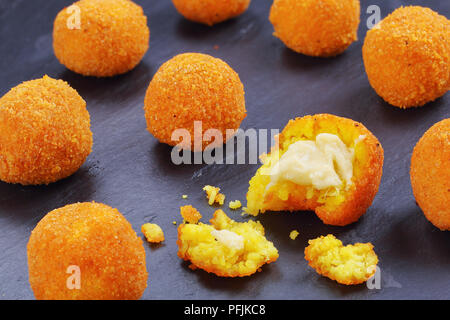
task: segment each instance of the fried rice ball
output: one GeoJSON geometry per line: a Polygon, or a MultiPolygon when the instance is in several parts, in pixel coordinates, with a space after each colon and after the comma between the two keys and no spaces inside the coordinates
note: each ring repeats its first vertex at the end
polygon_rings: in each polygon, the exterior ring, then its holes
{"type": "Polygon", "coordinates": [[[224,21],[238,16],[247,10],[251,0],[171,0],[179,13],[189,20],[211,26],[224,21]]]}
{"type": "Polygon", "coordinates": [[[81,0],[76,2],[71,6],[60,11],[55,19],[53,33],[53,46],[55,55],[59,61],[69,69],[75,72],[86,76],[107,77],[125,73],[134,68],[141,60],[148,49],[150,33],[147,23],[147,18],[140,6],[129,0],[81,0]],[[77,25],[76,15],[79,15],[79,25],[77,25]]]}
{"type": "Polygon", "coordinates": [[[32,232],[27,247],[29,280],[36,299],[43,300],[125,300],[140,299],[147,285],[147,277],[145,253],[142,241],[136,234],[129,223],[118,210],[103,204],[93,202],[72,204],[55,210],[49,213],[40,221],[32,232]],[[80,281],[78,289],[74,288],[71,277],[77,274],[69,272],[69,268],[74,266],[79,268],[78,276],[80,281]]]}
{"type": "Polygon", "coordinates": [[[207,147],[220,145],[231,136],[227,131],[236,132],[246,115],[244,88],[237,73],[227,64],[223,61],[205,54],[195,53],[185,53],[176,56],[162,65],[152,79],[146,93],[144,109],[149,132],[161,142],[184,149],[199,151],[203,150],[207,147]],[[203,137],[212,132],[208,129],[213,129],[221,136],[212,136],[210,141],[203,137]],[[183,134],[188,133],[188,138],[183,134]]]}
{"type": "Polygon", "coordinates": [[[86,107],[86,103],[79,94],[64,81],[45,76],[40,79],[25,82],[13,88],[0,99],[0,180],[10,183],[19,183],[23,185],[33,185],[48,184],[72,175],[84,163],[92,148],[93,140],[90,128],[90,117],[86,107]]]}
{"type": "Polygon", "coordinates": [[[327,114],[319,114],[291,120],[278,137],[277,143],[270,154],[261,156],[263,164],[249,183],[245,212],[255,216],[266,211],[287,211],[312,210],[325,224],[343,226],[356,221],[363,215],[371,204],[378,190],[382,174],[384,151],[376,137],[362,124],[349,119],[327,114]]]}
{"type": "Polygon", "coordinates": [[[299,53],[311,56],[315,56],[326,57],[335,56],[345,51],[350,44],[357,40],[357,32],[360,20],[360,0],[274,0],[270,12],[270,20],[275,30],[274,35],[280,39],[287,47],[299,53]]]}
{"type": "Polygon", "coordinates": [[[188,260],[197,268],[199,268],[222,277],[241,277],[248,276],[255,273],[262,265],[276,261],[278,258],[278,252],[273,243],[267,240],[264,235],[264,229],[260,222],[250,221],[242,223],[236,222],[231,219],[221,210],[217,210],[210,221],[211,225],[201,223],[197,224],[183,224],[179,226],[177,243],[179,248],[178,255],[181,259],[188,260]]]}
{"type": "Polygon", "coordinates": [[[450,208],[448,204],[450,203],[450,117],[435,124],[423,135],[414,148],[411,161],[410,175],[413,193],[417,203],[424,213],[425,217],[434,225],[439,229],[449,231],[450,229],[450,208]]]}
{"type": "Polygon", "coordinates": [[[385,18],[372,29],[367,32],[363,47],[363,58],[366,72],[370,83],[379,96],[391,105],[403,108],[421,106],[442,96],[450,89],[450,20],[428,8],[417,6],[400,7],[385,18]]]}
{"type": "Polygon", "coordinates": [[[342,242],[330,234],[325,237],[322,236],[316,239],[308,241],[309,245],[305,250],[305,259],[308,261],[310,266],[320,274],[345,285],[353,285],[360,284],[366,281],[375,274],[378,262],[378,258],[371,243],[357,243],[353,245],[343,246],[342,242]]]}

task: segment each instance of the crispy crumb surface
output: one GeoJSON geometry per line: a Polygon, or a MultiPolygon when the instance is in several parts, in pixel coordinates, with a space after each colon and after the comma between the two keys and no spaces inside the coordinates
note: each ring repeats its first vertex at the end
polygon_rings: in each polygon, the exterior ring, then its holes
{"type": "Polygon", "coordinates": [[[43,78],[24,82],[13,88],[0,99],[0,180],[11,183],[19,183],[23,185],[33,185],[48,184],[72,175],[84,163],[92,148],[93,140],[92,133],[90,129],[90,117],[86,107],[86,103],[80,95],[64,81],[44,76],[43,78]]]}
{"type": "Polygon", "coordinates": [[[306,55],[326,57],[333,56],[340,54],[352,43],[357,40],[357,32],[360,20],[360,4],[359,0],[323,0],[319,1],[315,0],[274,0],[270,13],[269,19],[274,27],[274,35],[284,42],[286,46],[295,51],[306,55]]]}
{"type": "Polygon", "coordinates": [[[36,298],[42,300],[117,300],[140,299],[147,285],[147,277],[145,253],[142,241],[136,234],[129,223],[118,210],[103,204],[93,202],[72,204],[55,210],[49,213],[40,221],[32,232],[27,247],[29,278],[30,284],[36,298]],[[69,266],[78,266],[81,278],[81,288],[73,291],[67,287],[68,274],[67,270],[69,266]]]}
{"type": "Polygon", "coordinates": [[[370,84],[381,97],[391,105],[403,108],[421,106],[442,96],[450,90],[450,22],[447,18],[428,8],[417,6],[399,7],[384,19],[375,27],[367,32],[363,47],[363,57],[365,68],[370,84]]]}
{"type": "Polygon", "coordinates": [[[246,116],[244,89],[243,85],[238,75],[228,64],[221,60],[205,54],[195,53],[185,53],[176,56],[163,64],[156,73],[151,81],[146,93],[144,110],[147,122],[147,127],[150,133],[161,142],[174,146],[177,145],[183,149],[200,151],[208,147],[222,145],[227,139],[227,129],[233,132],[238,129],[242,121],[246,116]],[[214,129],[215,134],[219,132],[221,136],[212,136],[210,141],[202,138],[209,129],[214,129]],[[185,133],[190,133],[186,138],[185,133]],[[196,134],[194,128],[198,130],[196,134]]]}
{"type": "Polygon", "coordinates": [[[107,77],[124,73],[134,68],[141,60],[148,49],[150,33],[147,23],[147,19],[141,7],[132,1],[126,0],[81,0],[72,4],[79,8],[80,18],[79,28],[69,28],[67,23],[73,19],[74,12],[66,8],[60,11],[55,19],[53,33],[53,46],[55,55],[59,61],[69,69],[77,73],[88,76],[107,77]]]}
{"type": "Polygon", "coordinates": [[[450,191],[450,119],[444,119],[428,129],[418,142],[414,148],[411,160],[410,176],[413,193],[417,203],[424,213],[426,218],[438,228],[442,230],[450,230],[450,191]]]}
{"type": "Polygon", "coordinates": [[[238,16],[245,12],[250,4],[250,0],[172,0],[173,3],[178,12],[187,19],[192,21],[205,24],[210,26],[238,16]]]}

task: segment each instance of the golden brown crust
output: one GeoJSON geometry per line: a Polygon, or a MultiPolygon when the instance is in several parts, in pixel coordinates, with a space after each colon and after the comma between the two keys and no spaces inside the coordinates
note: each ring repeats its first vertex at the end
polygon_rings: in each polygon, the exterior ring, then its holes
{"type": "Polygon", "coordinates": [[[226,129],[236,130],[246,116],[244,88],[237,73],[227,64],[221,60],[205,54],[195,53],[184,53],[174,57],[162,65],[153,78],[147,90],[144,107],[148,130],[161,142],[174,146],[182,142],[172,140],[172,133],[177,129],[187,129],[191,140],[184,143],[183,148],[198,151],[205,148],[211,143],[222,144],[227,138],[226,129]],[[223,135],[223,141],[198,141],[198,147],[196,148],[194,137],[201,139],[208,129],[217,129],[223,135]],[[194,121],[201,121],[202,131],[198,136],[194,134],[194,121]]]}
{"type": "Polygon", "coordinates": [[[178,12],[187,19],[192,21],[205,24],[210,26],[238,16],[245,12],[250,4],[250,0],[172,0],[173,3],[178,12]]]}
{"type": "MultiPolygon", "coordinates": [[[[355,154],[352,184],[349,189],[341,191],[342,201],[338,201],[327,199],[322,202],[318,200],[320,196],[316,191],[311,198],[307,198],[308,186],[301,186],[287,181],[286,186],[288,194],[285,199],[279,199],[279,188],[273,187],[266,192],[263,197],[263,203],[258,205],[260,213],[267,210],[278,211],[288,211],[313,210],[325,224],[343,226],[356,221],[363,215],[371,204],[378,190],[382,174],[382,169],[384,158],[383,148],[375,136],[362,124],[352,120],[328,114],[318,114],[311,116],[307,116],[290,121],[279,136],[279,145],[281,152],[287,149],[291,143],[300,140],[312,140],[320,133],[330,133],[338,135],[347,146],[355,148],[355,154]],[[356,146],[352,146],[360,137],[365,137],[356,146]]],[[[257,182],[253,179],[260,179],[258,172],[250,182],[250,187],[246,200],[253,198],[252,193],[256,192],[254,186],[257,182]]],[[[270,177],[266,177],[264,184],[268,184],[270,177]]],[[[248,212],[253,215],[258,212],[248,212]]]]}
{"type": "Polygon", "coordinates": [[[129,0],[83,0],[73,3],[80,9],[80,29],[69,28],[68,23],[74,13],[66,8],[59,12],[54,22],[53,39],[53,46],[55,55],[59,61],[69,69],[77,73],[88,76],[107,77],[124,73],[134,68],[141,60],[148,49],[150,33],[147,23],[147,19],[141,7],[129,0]]]}
{"type": "Polygon", "coordinates": [[[357,40],[357,31],[360,20],[360,5],[359,0],[323,0],[319,1],[315,0],[274,0],[270,13],[269,18],[275,29],[274,35],[284,42],[286,46],[295,51],[306,55],[327,57],[337,55],[341,53],[352,43],[357,40]]]}
{"type": "Polygon", "coordinates": [[[44,76],[44,78],[25,82],[13,88],[0,99],[0,180],[10,183],[19,183],[25,185],[49,184],[73,174],[84,162],[91,151],[93,140],[90,128],[90,118],[86,107],[86,103],[75,90],[62,80],[57,80],[44,76]]]}
{"type": "Polygon", "coordinates": [[[417,203],[424,213],[426,218],[437,227],[442,230],[450,230],[450,125],[450,119],[444,119],[431,127],[421,138],[416,145],[412,154],[410,174],[413,193],[417,203]]]}
{"type": "Polygon", "coordinates": [[[53,300],[91,300],[109,300],[140,299],[147,285],[147,276],[145,256],[145,252],[142,241],[133,230],[129,222],[122,216],[118,210],[99,203],[77,203],[57,209],[49,213],[40,221],[32,232],[27,247],[29,278],[30,284],[36,299],[53,300]],[[67,289],[67,281],[70,276],[67,272],[68,266],[78,266],[81,278],[81,289],[67,289]]]}
{"type": "Polygon", "coordinates": [[[363,57],[365,68],[370,84],[383,99],[392,105],[402,108],[421,106],[445,94],[450,88],[450,21],[445,17],[436,13],[430,9],[417,6],[400,7],[384,19],[375,27],[367,32],[363,47],[363,57]]]}

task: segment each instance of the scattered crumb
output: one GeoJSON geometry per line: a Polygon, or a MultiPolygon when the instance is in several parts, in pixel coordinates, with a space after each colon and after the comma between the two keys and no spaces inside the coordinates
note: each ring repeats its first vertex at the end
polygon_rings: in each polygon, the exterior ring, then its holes
{"type": "Polygon", "coordinates": [[[180,207],[180,213],[184,220],[185,221],[189,223],[192,223],[196,224],[202,217],[202,216],[198,210],[192,206],[191,205],[188,205],[180,207]]]}
{"type": "Polygon", "coordinates": [[[214,203],[218,203],[219,205],[223,205],[225,200],[225,195],[220,193],[219,194],[220,188],[208,185],[207,185],[203,188],[204,192],[205,190],[207,195],[209,205],[211,205],[211,207],[214,203]]]}
{"type": "Polygon", "coordinates": [[[241,202],[238,200],[234,200],[236,201],[230,201],[229,204],[229,208],[235,210],[241,208],[242,206],[241,202]]]}
{"type": "Polygon", "coordinates": [[[175,225],[178,223],[175,221],[173,221],[172,224],[175,225]]]}
{"type": "Polygon", "coordinates": [[[214,45],[213,49],[214,47],[214,50],[218,50],[219,49],[219,45],[214,45]]]}
{"type": "Polygon", "coordinates": [[[183,200],[184,199],[187,199],[188,197],[188,195],[182,195],[183,200]]]}
{"type": "Polygon", "coordinates": [[[292,230],[290,233],[289,237],[291,238],[289,239],[295,240],[299,234],[300,233],[296,230],[292,230]]]}
{"type": "Polygon", "coordinates": [[[157,224],[147,223],[143,225],[142,224],[141,230],[143,234],[144,234],[148,242],[153,243],[159,243],[163,241],[164,241],[164,234],[161,228],[157,224]]]}

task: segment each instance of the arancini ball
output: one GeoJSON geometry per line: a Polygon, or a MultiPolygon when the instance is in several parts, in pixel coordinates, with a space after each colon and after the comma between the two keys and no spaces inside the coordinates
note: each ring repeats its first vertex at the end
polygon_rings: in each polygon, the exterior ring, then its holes
{"type": "Polygon", "coordinates": [[[45,76],[40,79],[25,82],[13,88],[0,99],[0,180],[10,183],[18,183],[24,185],[33,185],[48,184],[67,177],[76,172],[85,161],[92,149],[93,139],[90,127],[90,117],[86,107],[86,103],[79,94],[64,81],[45,76]]]}
{"type": "Polygon", "coordinates": [[[176,56],[163,64],[156,73],[150,83],[146,93],[144,110],[149,132],[161,142],[173,146],[177,145],[181,148],[196,151],[200,151],[212,145],[216,146],[226,141],[227,137],[227,129],[236,132],[246,115],[244,88],[237,73],[224,61],[205,54],[195,53],[185,53],[176,56]],[[215,136],[209,141],[203,137],[211,128],[222,137],[215,136]],[[184,133],[188,133],[188,137],[180,135],[184,133]]]}
{"type": "Polygon", "coordinates": [[[251,0],[171,0],[179,13],[189,20],[211,26],[240,15],[247,10],[251,0]]]}
{"type": "Polygon", "coordinates": [[[422,210],[425,216],[433,225],[442,230],[450,231],[450,209],[449,205],[450,201],[450,117],[435,124],[429,129],[425,133],[417,143],[412,153],[410,173],[411,183],[414,196],[418,205],[422,210]]]}
{"type": "Polygon", "coordinates": [[[133,300],[141,297],[147,285],[148,274],[146,268],[145,252],[142,241],[136,234],[129,223],[118,210],[103,204],[91,202],[71,204],[50,212],[40,221],[32,232],[27,247],[29,278],[30,284],[37,300],[133,300]]]}
{"type": "Polygon", "coordinates": [[[348,46],[357,40],[357,32],[360,20],[360,0],[274,0],[270,12],[270,20],[275,30],[274,35],[280,39],[287,47],[299,53],[310,56],[328,57],[340,54],[347,49],[348,46]]]}
{"type": "Polygon", "coordinates": [[[263,163],[249,183],[245,212],[255,216],[266,211],[299,211],[312,210],[327,225],[343,226],[357,221],[371,205],[380,185],[384,155],[383,148],[375,136],[362,124],[352,120],[328,114],[317,114],[291,120],[277,138],[277,142],[270,154],[260,157],[263,163]]]}
{"type": "Polygon", "coordinates": [[[365,68],[370,84],[381,98],[393,106],[404,108],[421,106],[442,96],[450,89],[450,20],[428,8],[417,6],[407,6],[398,8],[367,32],[363,47],[363,57],[365,68]]]}
{"type": "Polygon", "coordinates": [[[140,6],[129,0],[80,0],[71,6],[60,11],[55,20],[53,34],[53,44],[54,52],[58,60],[69,69],[75,72],[86,76],[107,77],[125,73],[134,68],[141,60],[148,49],[150,33],[147,23],[147,18],[140,6]],[[75,15],[79,15],[79,24],[77,27],[75,15]],[[68,8],[78,8],[73,10],[68,8]]]}

